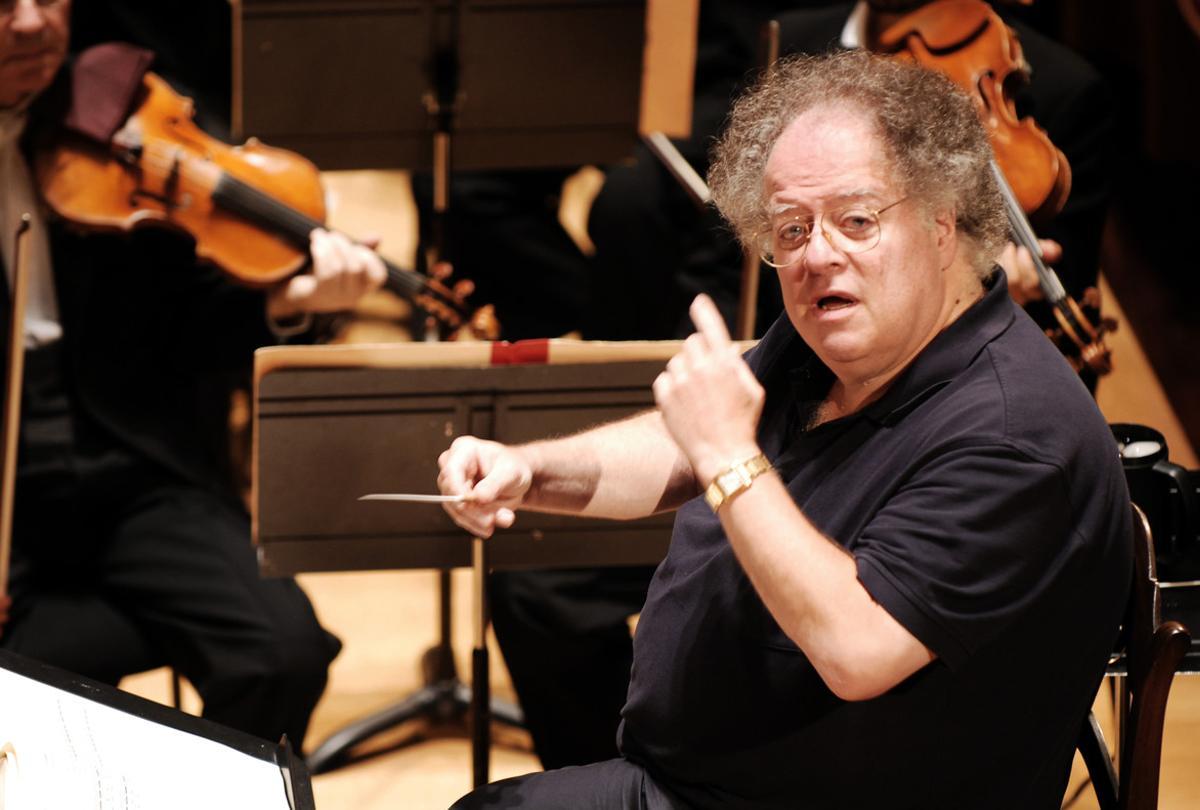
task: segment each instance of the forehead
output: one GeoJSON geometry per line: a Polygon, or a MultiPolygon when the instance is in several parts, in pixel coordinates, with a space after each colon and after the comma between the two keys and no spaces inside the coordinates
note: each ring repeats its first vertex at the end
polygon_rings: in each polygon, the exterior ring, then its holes
{"type": "Polygon", "coordinates": [[[769,209],[799,205],[812,205],[835,199],[885,197],[895,192],[883,146],[870,119],[858,110],[829,107],[818,107],[801,114],[786,127],[776,142],[766,163],[764,180],[769,209]]]}

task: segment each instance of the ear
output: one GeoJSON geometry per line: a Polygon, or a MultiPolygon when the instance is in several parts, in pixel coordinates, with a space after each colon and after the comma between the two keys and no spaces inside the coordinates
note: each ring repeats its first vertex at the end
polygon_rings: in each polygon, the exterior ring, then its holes
{"type": "Polygon", "coordinates": [[[957,219],[955,209],[949,208],[937,212],[934,216],[934,231],[936,239],[936,245],[940,260],[939,264],[942,269],[949,267],[956,257],[958,246],[957,219]]]}

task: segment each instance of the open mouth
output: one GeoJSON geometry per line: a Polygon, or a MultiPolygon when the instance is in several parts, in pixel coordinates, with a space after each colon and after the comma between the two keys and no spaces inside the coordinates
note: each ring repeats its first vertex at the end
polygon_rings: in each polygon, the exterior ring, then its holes
{"type": "Polygon", "coordinates": [[[821,297],[817,301],[817,308],[823,311],[834,311],[852,306],[856,303],[853,299],[840,295],[834,294],[821,297]]]}

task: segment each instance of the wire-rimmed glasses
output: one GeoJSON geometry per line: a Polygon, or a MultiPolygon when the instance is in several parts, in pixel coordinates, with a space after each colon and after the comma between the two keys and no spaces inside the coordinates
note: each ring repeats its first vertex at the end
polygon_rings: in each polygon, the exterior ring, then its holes
{"type": "Polygon", "coordinates": [[[778,268],[788,267],[802,258],[816,228],[820,227],[827,241],[838,251],[848,254],[862,253],[871,249],[879,243],[881,230],[880,215],[909,198],[904,197],[877,210],[860,203],[853,203],[815,215],[807,214],[783,218],[764,229],[756,236],[756,244],[761,259],[768,265],[778,268]]]}

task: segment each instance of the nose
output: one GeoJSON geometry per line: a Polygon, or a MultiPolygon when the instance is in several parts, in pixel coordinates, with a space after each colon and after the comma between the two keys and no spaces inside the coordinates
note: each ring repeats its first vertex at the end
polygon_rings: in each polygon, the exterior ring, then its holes
{"type": "Polygon", "coordinates": [[[844,265],[846,256],[829,237],[823,217],[818,220],[808,241],[804,247],[800,263],[807,272],[820,272],[824,270],[840,268],[844,265]]]}
{"type": "Polygon", "coordinates": [[[46,24],[45,9],[34,0],[17,0],[11,15],[10,28],[16,32],[27,35],[40,33],[46,24]]]}

